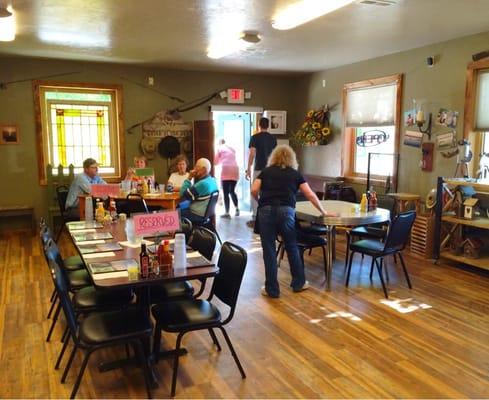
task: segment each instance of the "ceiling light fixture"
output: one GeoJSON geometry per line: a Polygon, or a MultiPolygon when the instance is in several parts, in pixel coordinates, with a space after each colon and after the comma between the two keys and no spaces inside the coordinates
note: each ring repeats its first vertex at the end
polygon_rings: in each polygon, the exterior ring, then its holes
{"type": "Polygon", "coordinates": [[[253,31],[245,31],[238,37],[229,37],[221,36],[218,41],[212,42],[208,49],[207,54],[208,58],[217,59],[222,58],[229,55],[246,49],[252,45],[257,43],[261,41],[261,39],[257,32],[253,31]]]}
{"type": "Polygon", "coordinates": [[[345,6],[356,0],[301,0],[285,8],[277,13],[272,20],[272,27],[279,30],[286,30],[294,28],[345,6]]]}
{"type": "Polygon", "coordinates": [[[15,19],[13,13],[12,7],[0,7],[0,41],[13,41],[15,38],[16,29],[15,28],[15,19]]]}

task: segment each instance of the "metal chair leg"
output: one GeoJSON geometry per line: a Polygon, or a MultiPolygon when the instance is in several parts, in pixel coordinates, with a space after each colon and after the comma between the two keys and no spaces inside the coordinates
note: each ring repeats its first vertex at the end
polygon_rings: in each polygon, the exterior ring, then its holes
{"type": "Polygon", "coordinates": [[[82,378],[85,370],[88,363],[89,358],[92,352],[88,351],[87,351],[81,365],[80,370],[71,393],[70,398],[70,399],[74,399],[78,390],[82,378]]]}
{"type": "Polygon", "coordinates": [[[77,343],[75,343],[69,358],[66,366],[65,367],[61,380],[61,383],[65,383],[66,379],[68,373],[78,348],[77,343]]]}
{"type": "Polygon", "coordinates": [[[216,335],[215,334],[214,330],[211,328],[208,329],[210,335],[212,339],[214,344],[217,346],[219,352],[220,351],[222,350],[219,342],[216,335]]]}
{"type": "Polygon", "coordinates": [[[62,307],[60,302],[58,302],[58,305],[55,312],[48,334],[46,338],[46,342],[49,342],[50,340],[55,326],[59,315],[62,307]]]}
{"type": "Polygon", "coordinates": [[[171,396],[173,397],[175,396],[176,388],[177,373],[178,371],[179,357],[181,342],[182,338],[185,333],[186,332],[180,332],[177,337],[175,352],[173,370],[172,380],[171,391],[171,396]]]}
{"type": "Polygon", "coordinates": [[[55,292],[53,297],[52,295],[51,298],[51,305],[47,315],[47,319],[50,319],[53,311],[54,310],[58,300],[57,292],[55,292]]]}
{"type": "Polygon", "coordinates": [[[351,251],[349,257],[349,262],[347,271],[347,275],[346,279],[345,286],[348,287],[349,283],[350,276],[352,264],[353,258],[353,256],[355,252],[351,251]]]}
{"type": "Polygon", "coordinates": [[[374,259],[374,262],[377,268],[377,269],[382,286],[384,293],[385,297],[388,298],[388,294],[386,286],[382,275],[382,271],[380,265],[377,260],[378,259],[374,259]]]}
{"type": "Polygon", "coordinates": [[[64,354],[69,343],[69,337],[70,339],[69,335],[68,337],[64,342],[62,348],[55,365],[55,370],[58,370],[64,354]]]}
{"type": "Polygon", "coordinates": [[[403,258],[402,254],[399,251],[398,255],[401,262],[402,268],[403,268],[407,283],[409,288],[412,289],[411,281],[410,280],[403,258]]]}
{"type": "Polygon", "coordinates": [[[145,356],[142,342],[138,340],[137,340],[133,342],[135,352],[143,370],[147,394],[147,398],[150,399],[152,398],[151,392],[150,387],[151,389],[150,376],[150,371],[147,358],[145,356]]]}
{"type": "Polygon", "coordinates": [[[242,379],[246,379],[246,375],[242,366],[233,347],[228,335],[224,327],[220,326],[219,327],[223,334],[233,357],[237,365],[242,377],[242,379]]]}

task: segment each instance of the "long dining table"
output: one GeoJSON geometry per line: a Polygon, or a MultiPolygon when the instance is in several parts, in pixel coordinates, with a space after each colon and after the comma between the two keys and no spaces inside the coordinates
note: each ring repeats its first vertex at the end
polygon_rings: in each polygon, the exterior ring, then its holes
{"type": "Polygon", "coordinates": [[[359,204],[342,201],[330,200],[322,200],[321,203],[327,214],[323,216],[309,201],[301,201],[296,203],[296,215],[297,219],[317,224],[326,226],[327,230],[326,238],[327,242],[326,289],[331,289],[331,280],[336,226],[342,226],[353,227],[355,226],[386,222],[390,220],[390,214],[389,210],[379,208],[366,212],[359,211],[359,204]]]}
{"type": "MultiPolygon", "coordinates": [[[[72,240],[84,262],[91,277],[95,288],[103,290],[126,288],[133,288],[138,290],[139,296],[137,303],[141,310],[149,315],[150,311],[150,286],[160,283],[209,278],[217,275],[219,269],[212,260],[208,260],[200,255],[194,257],[196,252],[187,252],[187,268],[172,269],[168,271],[163,271],[158,274],[151,273],[147,279],[138,274],[137,279],[129,279],[128,271],[119,271],[99,273],[94,273],[90,265],[92,263],[109,263],[115,261],[134,260],[139,265],[140,244],[130,244],[127,240],[125,229],[126,221],[118,221],[105,225],[92,221],[86,223],[82,221],[70,222],[66,224],[72,240]],[[83,249],[92,245],[96,246],[103,245],[116,245],[121,248],[111,251],[92,251],[85,253],[83,249]],[[105,236],[109,237],[97,240],[97,236],[105,236]]],[[[101,366],[100,370],[105,371],[122,366],[127,360],[119,360],[101,366]]],[[[149,342],[147,350],[150,360],[154,359],[154,355],[150,353],[151,349],[149,342]]],[[[160,356],[173,354],[170,351],[160,353],[160,356]]],[[[157,384],[153,373],[153,385],[157,384]]],[[[185,348],[179,354],[185,354],[185,348]]],[[[147,243],[153,240],[146,240],[147,243]]]]}

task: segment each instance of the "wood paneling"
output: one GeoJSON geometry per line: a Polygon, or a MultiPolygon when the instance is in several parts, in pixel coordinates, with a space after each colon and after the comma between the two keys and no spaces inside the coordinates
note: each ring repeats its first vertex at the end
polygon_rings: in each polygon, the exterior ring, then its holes
{"type": "MultiPolygon", "coordinates": [[[[218,228],[222,238],[247,248],[249,257],[236,314],[228,330],[248,377],[242,380],[222,337],[218,334],[223,350],[217,353],[207,332],[192,333],[184,336],[183,344],[190,352],[181,358],[176,397],[186,398],[489,398],[489,282],[488,273],[462,269],[448,264],[436,264],[406,255],[406,261],[411,275],[413,290],[407,288],[400,266],[388,259],[390,298],[405,313],[385,304],[378,277],[368,280],[370,260],[355,256],[349,288],[344,288],[345,272],[343,267],[344,237],[338,236],[337,259],[333,270],[332,291],[324,291],[324,276],[321,253],[317,250],[310,256],[306,254],[306,274],[312,288],[300,293],[292,293],[289,288],[290,278],[286,258],[278,274],[282,292],[280,299],[270,299],[259,294],[264,276],[260,239],[245,226],[249,214],[218,222],[218,228]]],[[[56,398],[69,396],[81,360],[77,357],[66,384],[59,384],[60,372],[53,369],[59,349],[64,320],[59,324],[50,343],[44,341],[50,322],[46,318],[52,284],[36,238],[27,232],[0,236],[0,364],[2,368],[0,398],[56,398]]],[[[78,398],[141,398],[146,395],[140,369],[130,368],[104,373],[98,372],[97,363],[124,355],[124,348],[96,352],[90,361],[78,394],[78,398]]],[[[160,387],[153,391],[154,398],[168,397],[172,367],[168,361],[160,361],[156,368],[160,387]]],[[[66,237],[61,238],[61,249],[65,255],[75,254],[66,237]]],[[[164,345],[169,347],[175,344],[175,335],[164,334],[164,345]]]]}

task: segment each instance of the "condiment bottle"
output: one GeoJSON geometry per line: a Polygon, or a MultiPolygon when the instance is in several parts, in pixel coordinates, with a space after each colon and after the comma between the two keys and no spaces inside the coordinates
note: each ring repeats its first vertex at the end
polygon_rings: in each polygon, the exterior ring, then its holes
{"type": "Polygon", "coordinates": [[[97,206],[95,213],[95,218],[97,222],[103,222],[104,220],[105,214],[105,210],[103,206],[103,202],[98,199],[96,204],[97,206]]]}
{"type": "Polygon", "coordinates": [[[115,200],[110,200],[109,205],[109,210],[108,210],[110,215],[113,221],[114,220],[115,220],[117,216],[116,204],[115,200]]]}
{"type": "Polygon", "coordinates": [[[363,193],[362,196],[360,204],[360,211],[362,212],[366,212],[367,210],[367,197],[366,193],[363,193]]]}
{"type": "Polygon", "coordinates": [[[375,210],[377,208],[377,204],[378,200],[377,199],[376,193],[374,190],[371,195],[371,198],[370,203],[371,201],[370,208],[371,210],[375,210]]]}
{"type": "Polygon", "coordinates": [[[142,194],[144,195],[148,193],[149,189],[147,181],[143,178],[142,183],[142,194]]]}
{"type": "Polygon", "coordinates": [[[162,241],[158,249],[158,255],[160,268],[160,272],[166,273],[170,271],[172,267],[173,257],[170,251],[170,247],[169,242],[168,240],[163,240],[165,241],[162,241]]]}
{"type": "Polygon", "coordinates": [[[140,258],[140,273],[142,278],[147,278],[149,274],[149,262],[150,264],[149,255],[146,249],[146,244],[142,242],[141,247],[141,251],[139,256],[140,258]]]}

